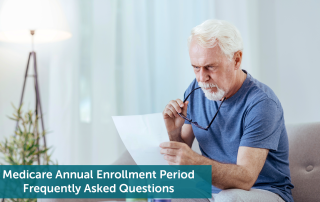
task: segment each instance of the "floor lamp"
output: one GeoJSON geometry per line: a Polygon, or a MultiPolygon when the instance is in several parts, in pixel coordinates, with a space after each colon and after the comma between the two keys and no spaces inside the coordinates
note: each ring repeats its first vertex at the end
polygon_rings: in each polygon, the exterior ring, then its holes
{"type": "MultiPolygon", "coordinates": [[[[31,75],[34,79],[35,100],[36,104],[35,109],[35,115],[40,118],[42,132],[45,131],[39,86],[36,53],[34,50],[34,43],[40,43],[60,41],[71,37],[71,34],[69,30],[68,24],[58,0],[5,0],[2,5],[0,13],[0,40],[2,41],[18,43],[32,43],[32,50],[29,55],[25,72],[23,85],[19,107],[20,108],[23,102],[23,97],[24,97],[27,78],[29,77],[28,73],[31,59],[33,63],[34,74],[31,75]]],[[[46,140],[44,135],[43,138],[43,145],[46,149],[46,140]]],[[[19,123],[17,121],[16,127],[17,129],[19,123]]],[[[40,164],[39,159],[38,162],[40,164]]]]}
{"type": "MultiPolygon", "coordinates": [[[[34,79],[35,98],[36,104],[35,109],[35,113],[39,118],[41,122],[41,127],[42,131],[45,131],[40,94],[38,78],[38,71],[37,66],[36,53],[34,50],[34,43],[54,42],[70,38],[71,35],[68,24],[58,0],[5,0],[2,4],[0,12],[0,41],[19,43],[32,43],[32,50],[29,54],[27,65],[25,73],[21,97],[19,107],[22,105],[26,85],[26,81],[28,77],[28,72],[30,64],[30,60],[33,59],[34,76],[32,75],[34,79]]],[[[43,145],[46,149],[46,140],[44,135],[43,138],[43,145]]],[[[39,159],[38,160],[38,164],[40,164],[39,159]]],[[[17,122],[16,128],[19,123],[17,122]]],[[[4,201],[3,197],[2,201],[4,201]]]]}
{"type": "MultiPolygon", "coordinates": [[[[29,75],[28,74],[30,63],[31,58],[33,58],[34,68],[34,75],[30,75],[35,78],[34,79],[35,98],[36,101],[35,112],[36,117],[39,117],[41,124],[42,132],[46,131],[45,130],[43,118],[42,108],[41,103],[39,86],[38,77],[37,62],[36,57],[36,53],[33,49],[34,45],[34,39],[35,30],[30,30],[32,45],[32,50],[29,54],[24,79],[21,97],[20,100],[19,108],[21,108],[23,101],[24,94],[26,85],[26,82],[29,75]]],[[[46,148],[46,143],[45,134],[43,137],[43,142],[45,150],[46,148]]],[[[17,121],[16,126],[16,130],[18,127],[19,122],[17,121]]],[[[40,164],[39,159],[38,160],[38,164],[40,164]]]]}

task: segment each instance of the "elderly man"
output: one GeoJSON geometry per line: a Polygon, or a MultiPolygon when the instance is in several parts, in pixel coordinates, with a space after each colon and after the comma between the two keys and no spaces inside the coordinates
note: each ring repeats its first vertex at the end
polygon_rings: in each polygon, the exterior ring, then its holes
{"type": "MultiPolygon", "coordinates": [[[[293,187],[291,183],[288,156],[288,140],[284,120],[283,110],[280,102],[274,93],[269,87],[255,79],[247,72],[241,69],[243,46],[241,35],[235,26],[227,22],[218,20],[208,20],[192,29],[189,39],[189,53],[191,62],[196,78],[190,85],[185,93],[185,102],[179,99],[170,101],[163,111],[163,116],[169,137],[171,141],[160,144],[161,152],[170,165],[212,165],[212,197],[208,200],[217,202],[222,201],[257,201],[261,202],[286,201],[293,201],[291,191],[293,187]],[[202,155],[198,154],[190,149],[196,136],[202,155]]],[[[202,199],[187,199],[193,201],[209,201],[202,199]]]]}

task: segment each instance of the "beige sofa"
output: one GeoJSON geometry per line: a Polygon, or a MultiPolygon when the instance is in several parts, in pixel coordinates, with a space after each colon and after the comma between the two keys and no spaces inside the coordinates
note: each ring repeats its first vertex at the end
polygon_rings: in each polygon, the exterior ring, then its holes
{"type": "MultiPolygon", "coordinates": [[[[299,124],[287,125],[287,129],[289,140],[289,144],[290,148],[289,154],[290,168],[292,181],[295,187],[292,191],[293,193],[293,197],[295,202],[320,202],[320,123],[305,123],[303,124],[299,124]]],[[[93,202],[111,200],[115,199],[43,199],[38,201],[55,202],[69,202],[73,201],[86,202],[93,202]]],[[[135,165],[134,161],[128,152],[125,152],[117,161],[112,164],[116,165],[135,165]]]]}

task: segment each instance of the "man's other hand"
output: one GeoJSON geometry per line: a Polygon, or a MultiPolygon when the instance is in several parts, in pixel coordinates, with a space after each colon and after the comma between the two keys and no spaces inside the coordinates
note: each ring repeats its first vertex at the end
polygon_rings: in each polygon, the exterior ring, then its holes
{"type": "Polygon", "coordinates": [[[161,149],[159,153],[164,154],[164,159],[168,161],[169,165],[200,165],[197,163],[201,157],[202,156],[198,154],[191,149],[187,144],[179,142],[171,141],[169,142],[164,142],[160,144],[161,149]]]}
{"type": "Polygon", "coordinates": [[[180,135],[181,129],[184,123],[184,119],[179,116],[178,113],[181,113],[185,115],[187,114],[187,108],[188,102],[187,100],[184,104],[180,99],[175,99],[177,100],[171,100],[166,106],[163,112],[163,116],[167,131],[170,137],[170,135],[173,135],[174,136],[178,134],[180,135]]]}

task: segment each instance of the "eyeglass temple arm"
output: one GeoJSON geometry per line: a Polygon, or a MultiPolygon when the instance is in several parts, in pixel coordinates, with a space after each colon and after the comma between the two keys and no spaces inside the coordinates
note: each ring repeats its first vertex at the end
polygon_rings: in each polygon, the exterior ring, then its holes
{"type": "Polygon", "coordinates": [[[210,127],[217,115],[223,102],[226,100],[226,96],[221,103],[215,115],[209,124],[206,128],[207,129],[210,127]]]}
{"type": "Polygon", "coordinates": [[[184,100],[183,103],[187,100],[192,93],[194,91],[202,87],[198,87],[198,88],[193,89],[189,94],[184,100]]]}

